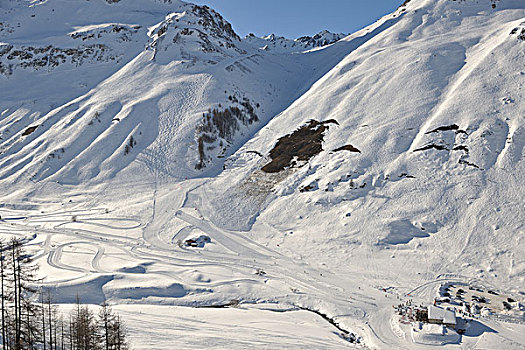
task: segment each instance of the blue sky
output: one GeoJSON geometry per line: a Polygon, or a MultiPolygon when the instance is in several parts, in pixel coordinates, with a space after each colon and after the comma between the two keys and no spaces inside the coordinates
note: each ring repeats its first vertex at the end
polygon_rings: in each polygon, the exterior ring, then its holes
{"type": "Polygon", "coordinates": [[[404,0],[188,0],[189,2],[208,5],[219,12],[231,23],[238,34],[242,36],[252,32],[258,36],[266,35],[273,33],[291,38],[296,38],[303,35],[312,35],[324,29],[336,32],[351,33],[372,23],[384,15],[393,11],[402,4],[404,0]]]}

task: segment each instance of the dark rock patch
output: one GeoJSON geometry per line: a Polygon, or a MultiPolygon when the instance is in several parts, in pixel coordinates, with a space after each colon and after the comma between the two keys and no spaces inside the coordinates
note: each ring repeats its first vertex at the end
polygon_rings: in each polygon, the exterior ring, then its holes
{"type": "Polygon", "coordinates": [[[335,152],[344,151],[348,151],[352,152],[361,153],[361,151],[352,145],[349,144],[338,148],[332,151],[335,152]]]}
{"type": "Polygon", "coordinates": [[[459,150],[463,151],[467,153],[469,153],[469,150],[467,146],[463,145],[460,145],[453,148],[454,151],[459,151],[459,150]]]}
{"type": "Polygon", "coordinates": [[[410,4],[411,0],[405,0],[400,7],[401,8],[406,7],[408,4],[409,2],[410,4]]]}
{"type": "Polygon", "coordinates": [[[480,167],[475,164],[463,159],[460,159],[459,162],[459,164],[462,164],[473,167],[477,169],[480,169],[480,167]]]}
{"type": "Polygon", "coordinates": [[[420,148],[414,150],[414,152],[423,151],[433,149],[445,151],[450,151],[446,147],[442,145],[430,144],[425,146],[424,146],[420,148]]]}
{"type": "Polygon", "coordinates": [[[455,131],[459,130],[459,126],[457,124],[453,124],[451,125],[439,127],[426,133],[427,134],[435,133],[445,131],[455,131]]]}
{"type": "Polygon", "coordinates": [[[33,133],[38,127],[38,125],[36,126],[32,126],[28,128],[23,132],[22,136],[27,136],[33,133]]]}
{"type": "Polygon", "coordinates": [[[279,139],[275,146],[270,152],[271,162],[263,166],[262,170],[267,173],[278,173],[286,168],[294,165],[294,158],[298,161],[307,161],[316,155],[323,151],[322,144],[324,138],[324,134],[330,124],[340,125],[336,120],[333,119],[322,122],[312,120],[292,133],[279,139]]]}
{"type": "Polygon", "coordinates": [[[246,153],[256,154],[257,155],[261,157],[263,157],[263,156],[260,152],[256,151],[247,151],[246,153]]]}
{"type": "Polygon", "coordinates": [[[301,193],[313,191],[317,190],[319,188],[317,184],[315,182],[308,185],[300,187],[299,190],[301,193]]]}
{"type": "Polygon", "coordinates": [[[424,134],[429,134],[447,131],[455,131],[457,135],[458,134],[466,134],[468,133],[464,130],[460,129],[458,125],[456,124],[450,124],[452,125],[442,126],[427,132],[424,134]]]}

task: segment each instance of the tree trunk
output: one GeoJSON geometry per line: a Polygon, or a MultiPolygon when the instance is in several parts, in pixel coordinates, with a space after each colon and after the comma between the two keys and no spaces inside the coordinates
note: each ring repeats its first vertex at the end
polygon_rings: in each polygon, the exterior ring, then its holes
{"type": "Polygon", "coordinates": [[[105,337],[105,341],[106,345],[104,349],[109,350],[109,327],[108,316],[109,318],[108,311],[108,307],[106,303],[107,302],[104,302],[102,311],[104,324],[105,337]]]}
{"type": "Polygon", "coordinates": [[[4,276],[4,262],[3,247],[1,243],[0,244],[0,264],[1,286],[1,313],[2,339],[2,343],[3,347],[2,348],[3,350],[7,350],[6,345],[6,339],[5,316],[5,303],[4,276]]]}
{"type": "Polygon", "coordinates": [[[18,290],[17,285],[17,280],[16,257],[16,239],[13,238],[11,242],[12,242],[12,260],[14,291],[14,325],[15,329],[14,330],[15,334],[14,345],[15,349],[19,349],[19,343],[20,337],[18,325],[18,299],[17,294],[18,290]]]}
{"type": "Polygon", "coordinates": [[[73,345],[73,330],[72,323],[73,325],[72,318],[70,315],[69,332],[70,348],[70,350],[74,350],[73,345]]]}
{"type": "Polygon", "coordinates": [[[45,317],[45,309],[44,298],[43,289],[41,292],[41,298],[42,316],[42,324],[43,328],[42,332],[43,340],[43,350],[46,350],[46,336],[45,317]]]}
{"type": "Polygon", "coordinates": [[[18,291],[15,295],[18,299],[18,322],[17,329],[18,327],[17,348],[22,350],[22,282],[20,264],[20,251],[18,248],[18,243],[17,241],[16,254],[16,265],[17,265],[15,273],[17,281],[18,291]]]}
{"type": "Polygon", "coordinates": [[[116,322],[116,327],[117,344],[116,348],[119,350],[121,350],[122,345],[121,332],[121,327],[120,316],[117,315],[116,322]]]}
{"type": "Polygon", "coordinates": [[[26,317],[27,329],[28,335],[27,333],[28,338],[27,342],[28,342],[29,349],[33,350],[33,347],[31,335],[32,328],[30,322],[30,313],[29,306],[27,312],[26,317]]]}
{"type": "Polygon", "coordinates": [[[21,340],[22,328],[22,281],[21,277],[20,256],[20,252],[18,246],[16,250],[17,262],[17,268],[18,290],[18,332],[19,330],[18,341],[19,345],[18,346],[21,350],[22,346],[21,340]]]}
{"type": "Polygon", "coordinates": [[[53,328],[51,310],[51,295],[49,289],[48,291],[48,311],[49,339],[49,346],[50,350],[53,350],[53,328]]]}

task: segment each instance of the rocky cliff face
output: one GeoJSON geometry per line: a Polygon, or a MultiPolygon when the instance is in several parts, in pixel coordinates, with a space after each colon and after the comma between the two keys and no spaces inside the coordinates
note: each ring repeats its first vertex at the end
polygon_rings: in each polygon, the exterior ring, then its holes
{"type": "Polygon", "coordinates": [[[151,40],[147,47],[155,51],[155,58],[167,62],[175,60],[182,60],[188,62],[200,60],[204,60],[211,64],[215,64],[223,58],[246,54],[246,50],[242,49],[240,37],[234,32],[230,24],[224,20],[221,15],[206,6],[187,5],[178,12],[169,14],[164,20],[155,26],[148,34],[151,40]]]}

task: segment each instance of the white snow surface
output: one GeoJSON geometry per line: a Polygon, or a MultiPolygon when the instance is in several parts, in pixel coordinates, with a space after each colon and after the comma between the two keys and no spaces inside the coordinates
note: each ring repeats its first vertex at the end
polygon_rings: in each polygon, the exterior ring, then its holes
{"type": "MultiPolygon", "coordinates": [[[[479,283],[523,301],[525,293],[525,122],[525,7],[522,0],[414,0],[368,27],[328,45],[284,46],[296,41],[272,38],[240,38],[217,12],[180,1],[124,0],[118,2],[71,0],[0,1],[0,235],[27,237],[47,286],[55,290],[58,303],[73,303],[77,294],[87,303],[97,304],[109,299],[127,319],[135,349],[195,348],[312,348],[433,349],[422,333],[406,334],[391,322],[393,305],[410,298],[427,306],[443,282],[479,283]],[[276,141],[312,120],[325,121],[333,119],[339,124],[328,124],[320,154],[278,173],[262,172],[276,141]],[[258,120],[237,123],[230,136],[204,128],[207,110],[235,107],[248,112],[247,100],[258,120]],[[205,235],[211,240],[202,247],[187,247],[183,241],[205,235]],[[359,345],[343,340],[341,328],[359,336],[359,345]],[[340,329],[303,308],[322,313],[339,325],[340,329]],[[350,143],[361,152],[333,151],[350,143]],[[239,303],[239,308],[194,308],[239,303]],[[148,343],[148,336],[162,337],[158,344],[148,343]],[[159,327],[144,330],[144,320],[159,327]],[[203,134],[214,138],[202,143],[203,134]]],[[[525,324],[519,317],[502,319],[480,318],[476,329],[442,346],[451,349],[525,349],[525,324]]]]}

